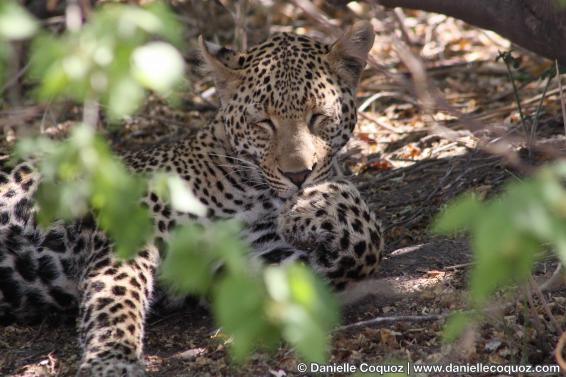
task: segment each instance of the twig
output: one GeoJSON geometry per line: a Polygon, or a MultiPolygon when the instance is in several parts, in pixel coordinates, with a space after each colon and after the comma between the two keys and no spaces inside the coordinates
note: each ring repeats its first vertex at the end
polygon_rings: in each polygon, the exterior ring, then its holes
{"type": "Polygon", "coordinates": [[[294,5],[300,9],[308,16],[313,19],[327,32],[331,35],[337,38],[341,36],[341,32],[339,28],[336,27],[337,23],[332,20],[315,6],[311,1],[307,0],[290,0],[294,5]]]}
{"type": "Polygon", "coordinates": [[[525,305],[526,310],[530,313],[530,318],[532,323],[539,334],[545,334],[545,326],[543,326],[542,322],[536,310],[536,306],[532,294],[531,289],[528,285],[524,287],[524,290],[528,305],[525,305]]]}
{"type": "Polygon", "coordinates": [[[534,144],[537,129],[539,121],[540,114],[546,94],[553,77],[552,75],[549,75],[546,81],[541,98],[538,105],[535,113],[535,117],[532,123],[528,141],[529,157],[532,157],[532,151],[534,144]]]}
{"type": "Polygon", "coordinates": [[[97,101],[92,99],[86,99],[83,106],[83,123],[87,125],[96,129],[98,123],[99,115],[99,105],[97,101]]]}
{"type": "Polygon", "coordinates": [[[235,8],[236,8],[235,13],[234,22],[235,20],[235,38],[236,46],[241,50],[247,50],[248,46],[247,35],[246,14],[248,9],[248,0],[240,0],[236,3],[235,8]]]}
{"type": "Polygon", "coordinates": [[[358,108],[358,112],[362,112],[365,110],[375,101],[382,98],[391,98],[389,97],[398,98],[414,105],[417,103],[413,99],[399,92],[394,92],[387,91],[383,92],[379,92],[374,94],[366,99],[358,108]]]}
{"type": "Polygon", "coordinates": [[[54,16],[42,20],[40,21],[43,25],[47,26],[60,24],[65,23],[65,16],[54,16]]]}
{"type": "MultiPolygon", "coordinates": [[[[364,182],[358,185],[358,189],[362,191],[374,187],[379,184],[389,181],[392,177],[397,176],[401,174],[401,178],[404,178],[405,172],[400,172],[397,170],[393,170],[386,173],[381,174],[370,180],[364,182]]],[[[430,159],[426,160],[422,160],[419,165],[419,170],[424,170],[427,166],[432,165],[442,165],[445,161],[438,159],[430,159]]],[[[407,204],[407,202],[403,200],[403,204],[407,204]]],[[[414,165],[408,169],[410,169],[416,165],[414,165]]]]}
{"type": "Polygon", "coordinates": [[[247,38],[246,15],[248,8],[248,0],[240,0],[234,1],[224,0],[220,0],[221,5],[226,9],[231,16],[234,21],[235,30],[234,31],[234,43],[237,49],[241,51],[247,49],[247,38]]]}
{"type": "MultiPolygon", "coordinates": [[[[496,109],[492,111],[485,112],[480,115],[473,116],[472,119],[479,121],[480,120],[486,120],[500,115],[503,113],[513,110],[515,106],[513,105],[507,105],[500,108],[496,109]]],[[[538,94],[534,96],[521,102],[522,105],[525,106],[532,104],[539,101],[543,94],[538,94]]],[[[546,94],[546,98],[554,95],[561,95],[561,91],[560,88],[556,88],[549,90],[546,94]]]]}
{"type": "MultiPolygon", "coordinates": [[[[415,323],[433,321],[445,319],[451,316],[454,312],[450,312],[441,314],[417,315],[395,316],[378,317],[341,326],[333,330],[336,332],[373,325],[379,325],[396,323],[401,322],[411,322],[415,323]]],[[[487,315],[494,312],[498,312],[504,310],[514,304],[509,302],[503,304],[479,310],[471,310],[463,311],[463,313],[471,315],[476,315],[480,314],[487,315]]]]}
{"type": "Polygon", "coordinates": [[[44,109],[44,105],[33,105],[35,106],[23,107],[14,111],[0,112],[0,129],[5,129],[5,128],[18,126],[32,119],[40,113],[44,109]]]}
{"type": "Polygon", "coordinates": [[[83,16],[87,20],[92,12],[91,3],[89,0],[80,0],[80,4],[83,16]]]}
{"type": "Polygon", "coordinates": [[[449,149],[459,145],[462,144],[466,147],[465,143],[460,143],[457,141],[453,141],[455,142],[450,142],[450,143],[435,149],[432,151],[430,156],[432,157],[433,153],[436,157],[437,156],[442,152],[449,149]]]}
{"type": "Polygon", "coordinates": [[[475,262],[469,262],[467,263],[457,264],[455,265],[444,267],[443,270],[456,270],[469,267],[475,265],[475,262]]]}
{"type": "Polygon", "coordinates": [[[31,59],[26,65],[19,70],[15,76],[14,76],[3,85],[0,89],[0,94],[2,93],[8,88],[17,83],[20,78],[26,73],[30,66],[31,62],[31,59]]]}
{"type": "Polygon", "coordinates": [[[563,352],[564,347],[566,343],[566,332],[563,332],[560,337],[557,343],[557,345],[555,351],[555,356],[556,360],[560,367],[563,371],[566,371],[566,362],[564,359],[562,354],[563,352]]]}
{"type": "MultiPolygon", "coordinates": [[[[489,102],[497,102],[501,100],[514,93],[513,89],[509,89],[495,96],[485,100],[489,100],[489,102]]],[[[519,90],[521,90],[534,81],[536,79],[531,79],[521,82],[521,83],[518,87],[519,90]]],[[[507,74],[506,71],[505,74],[507,74]]]]}
{"type": "Polygon", "coordinates": [[[508,59],[503,59],[504,62],[507,70],[508,76],[511,82],[515,99],[516,101],[518,111],[525,131],[527,131],[527,128],[526,119],[522,109],[521,102],[518,90],[513,76],[511,70],[510,65],[507,60],[508,59]]]}
{"type": "Polygon", "coordinates": [[[416,323],[421,322],[434,321],[447,318],[451,313],[447,313],[445,314],[417,315],[396,316],[380,317],[373,318],[369,320],[361,321],[338,327],[335,331],[336,332],[362,327],[373,325],[379,325],[396,323],[401,322],[411,322],[416,323]]]}
{"type": "Polygon", "coordinates": [[[65,17],[66,27],[69,31],[74,32],[79,31],[82,25],[82,14],[81,7],[78,0],[68,0],[65,12],[65,17]]]}
{"type": "Polygon", "coordinates": [[[43,134],[45,131],[45,126],[47,115],[50,111],[51,103],[51,101],[48,101],[47,105],[45,107],[42,115],[39,129],[41,134],[43,134]]]}
{"type": "Polygon", "coordinates": [[[431,113],[434,106],[435,102],[431,94],[430,85],[427,75],[426,69],[417,56],[413,54],[409,47],[405,44],[392,33],[391,37],[396,51],[400,59],[410,71],[414,85],[413,86],[416,96],[420,101],[424,111],[428,113],[431,113]]]}
{"type": "Polygon", "coordinates": [[[559,67],[558,62],[559,61],[555,60],[555,63],[557,75],[559,86],[560,95],[561,105],[565,135],[566,133],[566,107],[563,93],[561,76],[560,75],[560,71],[559,67]]]}
{"type": "Polygon", "coordinates": [[[544,296],[540,287],[534,280],[531,275],[529,283],[532,289],[535,293],[539,299],[547,316],[554,327],[557,335],[561,334],[563,331],[562,327],[555,317],[552,313],[548,305],[548,303],[544,296]]]}
{"type": "MultiPolygon", "coordinates": [[[[445,184],[448,179],[450,176],[454,168],[454,164],[451,164],[446,172],[443,176],[443,177],[439,179],[433,190],[430,191],[425,200],[425,202],[427,202],[431,199],[432,199],[435,194],[442,188],[446,188],[445,184]]],[[[467,168],[466,170],[461,174],[465,174],[467,172],[467,168]]]]}
{"type": "Polygon", "coordinates": [[[394,8],[392,12],[391,12],[399,27],[403,39],[407,45],[411,46],[415,45],[406,27],[404,22],[405,16],[402,9],[397,7],[395,8],[394,8]]]}
{"type": "Polygon", "coordinates": [[[562,263],[559,262],[556,268],[549,279],[540,285],[540,288],[543,292],[553,288],[553,287],[556,283],[556,282],[562,278],[562,263]]]}
{"type": "Polygon", "coordinates": [[[172,313],[165,315],[161,316],[151,323],[150,324],[150,325],[152,328],[159,324],[172,318],[179,314],[177,313],[172,313]]]}
{"type": "Polygon", "coordinates": [[[389,131],[398,134],[400,134],[407,133],[403,131],[385,124],[377,119],[376,117],[367,113],[363,112],[359,112],[359,115],[368,120],[375,123],[376,125],[389,131]]]}

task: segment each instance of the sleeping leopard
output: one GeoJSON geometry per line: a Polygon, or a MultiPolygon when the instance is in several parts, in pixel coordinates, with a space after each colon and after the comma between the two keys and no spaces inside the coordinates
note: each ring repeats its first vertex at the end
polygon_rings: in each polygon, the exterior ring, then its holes
{"type": "Polygon", "coordinates": [[[214,81],[221,104],[212,121],[194,136],[174,143],[156,146],[122,156],[128,167],[137,172],[167,171],[176,174],[207,209],[206,216],[174,210],[154,193],[148,193],[142,202],[151,210],[154,226],[154,238],[132,260],[122,261],[114,256],[111,242],[92,220],[87,218],[68,223],[56,222],[46,228],[37,227],[33,197],[40,178],[31,163],[22,163],[0,175],[0,321],[25,320],[48,313],[78,311],[78,329],[82,354],[78,376],[144,376],[143,345],[144,321],[156,297],[154,284],[161,263],[157,242],[167,240],[169,230],[176,225],[190,222],[204,224],[220,219],[235,219],[244,225],[242,237],[250,246],[250,256],[268,263],[284,263],[296,260],[305,262],[336,291],[345,296],[356,284],[374,273],[380,261],[383,246],[381,226],[354,186],[340,177],[336,161],[337,153],[351,137],[357,118],[354,93],[374,39],[373,27],[367,22],[357,22],[333,44],[327,45],[304,36],[291,33],[276,33],[263,43],[244,51],[234,51],[199,39],[203,60],[214,81]]]}

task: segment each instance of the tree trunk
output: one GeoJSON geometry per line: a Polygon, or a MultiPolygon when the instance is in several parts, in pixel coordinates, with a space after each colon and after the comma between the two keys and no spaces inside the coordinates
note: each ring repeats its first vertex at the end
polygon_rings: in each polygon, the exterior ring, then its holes
{"type": "Polygon", "coordinates": [[[566,66],[566,7],[561,7],[558,0],[377,0],[379,4],[389,7],[400,7],[423,10],[447,15],[459,19],[476,26],[494,31],[515,43],[538,54],[551,59],[557,59],[561,65],[566,66]]]}

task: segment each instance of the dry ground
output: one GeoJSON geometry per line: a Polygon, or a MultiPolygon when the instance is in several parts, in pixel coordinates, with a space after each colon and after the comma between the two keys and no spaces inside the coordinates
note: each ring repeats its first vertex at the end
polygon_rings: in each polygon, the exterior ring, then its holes
{"type": "MultiPolygon", "coordinates": [[[[490,33],[473,28],[443,16],[417,12],[406,12],[395,17],[387,13],[375,24],[379,31],[373,54],[389,73],[408,77],[408,72],[396,53],[391,37],[392,26],[403,24],[410,50],[421,57],[434,87],[460,112],[485,125],[485,129],[468,131],[465,123],[441,110],[423,113],[409,89],[372,68],[366,72],[360,86],[360,105],[364,107],[355,138],[343,153],[344,166],[386,226],[387,256],[379,273],[373,296],[343,310],[343,324],[352,324],[378,317],[390,317],[389,322],[337,330],[334,334],[331,362],[380,363],[397,360],[416,362],[461,362],[553,364],[552,352],[558,336],[548,324],[544,304],[564,327],[564,291],[554,291],[545,295],[546,304],[536,300],[529,306],[517,292],[502,294],[498,301],[510,302],[503,311],[491,312],[486,322],[470,329],[455,345],[443,344],[442,339],[443,318],[425,321],[403,320],[404,316],[443,316],[453,310],[466,307],[466,277],[473,260],[465,238],[449,239],[431,235],[429,228],[433,217],[456,195],[470,189],[487,196],[497,194],[506,180],[519,180],[522,175],[507,159],[487,154],[479,149],[502,135],[514,137],[511,148],[520,151],[521,164],[534,164],[556,157],[539,151],[530,156],[520,138],[523,134],[505,64],[494,61],[498,51],[509,49],[508,42],[490,33]]],[[[146,360],[151,376],[296,376],[297,357],[285,346],[272,355],[257,353],[244,365],[235,365],[229,360],[227,340],[216,328],[210,315],[203,308],[193,307],[161,317],[150,319],[146,339],[146,360]]],[[[51,324],[47,321],[38,326],[10,326],[0,328],[0,376],[74,376],[79,354],[74,326],[70,323],[51,324]]],[[[174,110],[154,99],[118,133],[107,133],[117,149],[122,150],[187,135],[202,125],[213,112],[216,103],[209,93],[210,82],[191,73],[192,91],[186,94],[180,108],[174,110]]],[[[45,107],[24,101],[0,107],[0,123],[3,127],[5,144],[10,144],[22,131],[12,119],[28,124],[27,129],[42,127],[53,134],[58,134],[72,124],[74,107],[69,104],[45,107]]],[[[250,40],[260,39],[267,29],[306,32],[323,37],[312,20],[286,2],[277,2],[266,24],[267,11],[254,9],[249,14],[250,40]]],[[[562,146],[564,139],[555,80],[544,99],[536,140],[539,145],[562,146]]],[[[181,5],[180,16],[187,25],[187,39],[192,47],[198,30],[219,36],[219,40],[231,40],[230,17],[217,8],[201,10],[220,14],[216,28],[203,22],[199,15],[186,11],[191,4],[181,5]]],[[[542,89],[542,80],[531,79],[518,83],[525,113],[534,114],[542,89]]],[[[549,64],[521,50],[522,71],[537,77],[549,64]]],[[[324,9],[343,24],[366,14],[368,10],[355,4],[350,10],[324,9]]],[[[538,262],[535,274],[541,280],[550,275],[556,263],[549,259],[538,262]]]]}

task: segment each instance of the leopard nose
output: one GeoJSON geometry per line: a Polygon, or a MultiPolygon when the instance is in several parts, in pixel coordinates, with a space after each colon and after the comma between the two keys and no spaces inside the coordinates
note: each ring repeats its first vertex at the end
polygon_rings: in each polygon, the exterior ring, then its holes
{"type": "Polygon", "coordinates": [[[305,169],[305,170],[298,172],[285,172],[281,171],[281,173],[297,186],[300,187],[305,181],[309,175],[312,171],[311,169],[305,169]]]}

